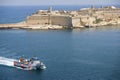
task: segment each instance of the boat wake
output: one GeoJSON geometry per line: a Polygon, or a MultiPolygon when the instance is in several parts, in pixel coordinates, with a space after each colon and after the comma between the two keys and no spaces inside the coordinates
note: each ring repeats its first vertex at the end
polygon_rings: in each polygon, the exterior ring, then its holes
{"type": "Polygon", "coordinates": [[[14,63],[15,59],[13,59],[2,57],[0,55],[0,65],[8,66],[13,67],[14,67],[13,61],[14,63]]]}
{"type": "Polygon", "coordinates": [[[32,58],[33,60],[32,64],[28,65],[30,64],[26,65],[28,64],[22,64],[24,63],[21,64],[20,62],[16,62],[19,60],[8,58],[7,58],[0,56],[0,65],[8,66],[13,67],[15,67],[19,69],[26,70],[33,70],[42,69],[46,69],[46,66],[41,62],[36,59],[35,61],[35,58],[32,58]],[[22,65],[22,66],[21,67],[21,65],[22,65]],[[29,66],[30,66],[30,67],[29,68],[29,66]]]}

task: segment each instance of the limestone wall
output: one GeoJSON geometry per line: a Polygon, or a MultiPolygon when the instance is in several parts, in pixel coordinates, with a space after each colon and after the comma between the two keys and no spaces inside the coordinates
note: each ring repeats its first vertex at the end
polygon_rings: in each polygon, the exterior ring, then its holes
{"type": "Polygon", "coordinates": [[[119,18],[120,16],[120,9],[97,9],[96,11],[96,15],[99,19],[99,17],[106,19],[108,19],[119,18]]]}
{"type": "Polygon", "coordinates": [[[28,16],[26,20],[27,24],[30,25],[28,24],[32,25],[43,24],[50,24],[55,25],[66,26],[70,26],[71,28],[72,24],[72,18],[68,16],[54,16],[50,15],[52,16],[46,15],[42,16],[44,15],[39,15],[33,16],[35,15],[31,16],[28,16]]]}
{"type": "Polygon", "coordinates": [[[33,25],[40,24],[48,24],[49,23],[48,20],[48,16],[46,15],[44,16],[28,16],[26,20],[27,24],[33,25]]]}
{"type": "Polygon", "coordinates": [[[85,16],[81,16],[81,19],[82,25],[86,25],[87,24],[92,25],[96,19],[94,18],[96,17],[85,16]]]}
{"type": "Polygon", "coordinates": [[[81,21],[84,23],[88,23],[89,21],[89,16],[81,16],[81,21]]]}
{"type": "Polygon", "coordinates": [[[81,23],[81,18],[79,17],[73,17],[72,19],[72,23],[73,27],[78,27],[82,26],[81,23]]]}
{"type": "Polygon", "coordinates": [[[72,18],[68,16],[51,16],[51,24],[56,25],[64,26],[68,26],[71,27],[72,25],[72,18]]]}
{"type": "Polygon", "coordinates": [[[104,17],[107,19],[108,18],[112,19],[115,18],[119,18],[120,17],[120,13],[104,13],[104,17]]]}
{"type": "Polygon", "coordinates": [[[115,19],[116,17],[116,19],[120,17],[120,13],[98,13],[94,15],[99,19],[115,19]]]}

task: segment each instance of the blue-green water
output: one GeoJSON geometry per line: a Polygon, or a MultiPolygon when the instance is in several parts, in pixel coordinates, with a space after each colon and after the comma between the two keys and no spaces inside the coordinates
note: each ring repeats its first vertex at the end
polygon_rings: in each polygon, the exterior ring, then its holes
{"type": "MultiPolygon", "coordinates": [[[[0,6],[0,24],[10,23],[14,23],[22,21],[25,21],[27,16],[31,15],[37,11],[40,10],[49,10],[47,9],[51,6],[0,6]]],[[[65,10],[69,11],[74,10],[80,10],[82,8],[89,8],[92,6],[90,5],[71,5],[73,6],[69,5],[65,6],[64,4],[64,6],[56,5],[57,6],[53,5],[52,6],[53,10],[65,10]]],[[[95,8],[97,8],[101,7],[101,5],[94,5],[95,8]]],[[[120,5],[115,5],[115,7],[120,8],[120,5]]]]}
{"type": "MultiPolygon", "coordinates": [[[[49,10],[47,9],[51,6],[0,6],[0,24],[5,23],[14,23],[26,20],[26,17],[33,14],[34,13],[39,10],[49,10]]],[[[78,10],[85,7],[90,7],[90,5],[86,5],[88,6],[52,6],[53,8],[53,10],[68,10],[69,11],[74,10],[78,10]]]]}
{"type": "Polygon", "coordinates": [[[120,29],[119,27],[113,28],[106,28],[102,27],[104,28],[93,29],[75,30],[42,30],[44,31],[38,30],[33,30],[29,31],[25,30],[0,30],[0,56],[10,58],[17,58],[22,55],[29,57],[36,56],[46,64],[47,68],[46,70],[40,71],[26,71],[6,66],[0,65],[0,80],[120,80],[120,29]]]}
{"type": "MultiPolygon", "coordinates": [[[[120,26],[113,26],[115,27],[106,28],[104,27],[96,29],[92,28],[91,29],[77,30],[8,30],[0,30],[0,61],[1,57],[5,57],[13,59],[17,59],[18,57],[23,55],[27,57],[31,57],[36,56],[42,61],[44,62],[47,68],[46,70],[40,71],[26,71],[3,65],[1,65],[0,66],[0,80],[120,80],[120,26]]],[[[26,16],[31,14],[40,9],[46,9],[49,7],[47,6],[38,7],[34,6],[21,7],[19,6],[17,7],[13,6],[9,7],[9,6],[6,7],[0,6],[0,23],[10,23],[17,22],[25,20],[26,16]]],[[[78,10],[86,6],[64,6],[62,7],[58,6],[54,6],[53,9],[57,9],[62,10],[60,9],[71,10],[78,10]]]]}

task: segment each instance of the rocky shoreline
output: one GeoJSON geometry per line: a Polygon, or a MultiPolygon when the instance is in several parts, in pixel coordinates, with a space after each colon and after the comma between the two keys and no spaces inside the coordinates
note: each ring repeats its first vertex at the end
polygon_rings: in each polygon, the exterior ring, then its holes
{"type": "Polygon", "coordinates": [[[37,30],[35,29],[45,30],[54,29],[52,30],[59,29],[64,29],[63,26],[53,25],[34,25],[20,24],[0,24],[0,29],[28,29],[37,30]]]}
{"type": "Polygon", "coordinates": [[[98,27],[107,26],[120,25],[120,20],[116,21],[104,22],[102,21],[101,23],[88,25],[83,26],[79,26],[75,27],[74,26],[70,28],[64,27],[66,26],[52,25],[27,25],[25,21],[23,22],[8,24],[0,24],[0,29],[23,29],[36,30],[56,30],[69,29],[81,29],[85,28],[98,27]]]}

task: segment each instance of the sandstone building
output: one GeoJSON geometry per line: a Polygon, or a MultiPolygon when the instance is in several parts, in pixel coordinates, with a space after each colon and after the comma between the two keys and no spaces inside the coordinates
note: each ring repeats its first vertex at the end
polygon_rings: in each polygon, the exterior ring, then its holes
{"type": "Polygon", "coordinates": [[[26,21],[28,25],[40,25],[38,24],[47,25],[49,24],[50,25],[57,25],[67,27],[72,27],[72,18],[71,17],[67,15],[68,16],[64,15],[55,15],[50,12],[52,11],[43,11],[41,10],[36,13],[30,16],[27,16],[27,17],[26,21]]]}
{"type": "Polygon", "coordinates": [[[91,26],[101,21],[110,21],[116,19],[120,19],[120,9],[118,8],[113,7],[115,6],[104,7],[98,8],[94,8],[94,6],[91,6],[91,8],[84,8],[80,10],[76,11],[63,11],[65,10],[57,11],[52,11],[52,9],[50,6],[49,10],[40,10],[33,14],[34,15],[28,16],[27,15],[26,22],[29,25],[40,25],[38,24],[43,25],[57,25],[69,28],[74,27],[80,27],[88,25],[90,26],[91,24],[91,26]]]}

